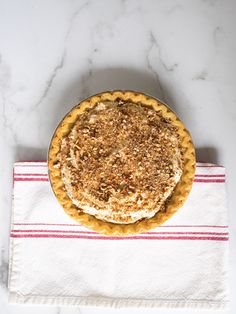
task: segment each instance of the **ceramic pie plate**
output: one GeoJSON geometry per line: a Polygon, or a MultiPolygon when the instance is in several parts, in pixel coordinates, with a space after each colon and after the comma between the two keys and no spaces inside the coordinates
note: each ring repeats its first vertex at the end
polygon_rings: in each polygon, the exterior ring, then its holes
{"type": "Polygon", "coordinates": [[[139,92],[127,91],[113,91],[111,92],[104,92],[90,97],[82,101],[69,112],[60,123],[55,131],[50,144],[48,156],[48,161],[49,177],[52,189],[62,207],[67,214],[79,223],[101,234],[108,235],[122,236],[141,233],[145,232],[162,224],[181,208],[188,196],[192,187],[195,171],[195,149],[190,135],[184,125],[172,110],[166,105],[160,101],[152,97],[139,92]],[[140,104],[150,107],[159,112],[164,118],[168,118],[172,124],[176,127],[180,140],[180,144],[183,150],[183,172],[180,180],[169,198],[165,204],[165,209],[156,213],[152,218],[144,219],[131,224],[118,224],[106,222],[98,219],[91,215],[81,212],[72,202],[67,193],[61,177],[60,169],[54,167],[57,160],[57,155],[60,149],[60,145],[61,139],[67,136],[77,120],[77,117],[87,109],[94,107],[99,101],[114,101],[118,100],[129,101],[133,103],[140,104]]]}

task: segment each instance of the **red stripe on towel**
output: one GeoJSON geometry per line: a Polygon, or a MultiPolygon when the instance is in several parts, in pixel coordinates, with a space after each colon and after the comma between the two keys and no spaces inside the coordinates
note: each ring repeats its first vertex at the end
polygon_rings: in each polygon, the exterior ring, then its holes
{"type": "Polygon", "coordinates": [[[21,165],[15,164],[15,167],[29,167],[27,168],[36,167],[47,167],[47,164],[40,164],[42,165],[34,164],[23,164],[21,165]]]}
{"type": "Polygon", "coordinates": [[[201,183],[223,183],[226,181],[223,179],[213,179],[215,180],[211,179],[213,180],[201,179],[195,179],[194,182],[201,183]]]}
{"type": "Polygon", "coordinates": [[[32,173],[15,173],[14,175],[15,177],[20,176],[43,176],[48,177],[48,174],[44,174],[32,173]]]}
{"type": "MultiPolygon", "coordinates": [[[[41,230],[35,230],[32,229],[28,230],[12,230],[12,232],[21,233],[28,233],[35,232],[40,233],[44,232],[44,233],[48,232],[57,233],[72,233],[91,234],[98,234],[98,233],[90,231],[85,231],[71,230],[45,230],[39,229],[41,230]]],[[[142,234],[148,234],[152,235],[157,234],[184,234],[205,235],[228,235],[228,233],[226,232],[146,232],[142,234]]]]}
{"type": "Polygon", "coordinates": [[[15,176],[14,181],[47,181],[48,182],[49,181],[48,178],[16,178],[15,176]]]}
{"type": "Polygon", "coordinates": [[[225,177],[225,174],[212,175],[200,174],[195,174],[195,177],[225,177]]]}
{"type": "Polygon", "coordinates": [[[103,240],[200,240],[221,241],[228,241],[228,237],[204,237],[198,236],[200,237],[194,236],[195,237],[188,236],[190,237],[184,236],[149,236],[136,236],[118,237],[104,236],[72,235],[67,235],[45,234],[17,234],[11,233],[11,237],[16,238],[63,238],[78,239],[82,239],[103,240]]]}
{"type": "Polygon", "coordinates": [[[208,165],[200,166],[197,165],[196,167],[199,168],[225,168],[222,166],[218,166],[212,165],[206,166],[208,165]]]}

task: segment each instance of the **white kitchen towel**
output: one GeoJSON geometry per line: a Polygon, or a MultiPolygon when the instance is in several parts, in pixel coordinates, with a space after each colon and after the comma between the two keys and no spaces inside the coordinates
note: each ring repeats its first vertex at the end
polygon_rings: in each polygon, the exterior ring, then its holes
{"type": "Polygon", "coordinates": [[[86,305],[122,307],[130,306],[167,307],[224,308],[228,305],[227,270],[228,231],[225,186],[225,168],[212,164],[198,163],[193,187],[189,197],[184,206],[170,219],[164,225],[143,234],[125,237],[102,236],[78,224],[66,215],[53,194],[48,179],[46,162],[16,162],[14,169],[14,192],[12,221],[10,239],[9,294],[9,302],[62,305],[86,305]]]}

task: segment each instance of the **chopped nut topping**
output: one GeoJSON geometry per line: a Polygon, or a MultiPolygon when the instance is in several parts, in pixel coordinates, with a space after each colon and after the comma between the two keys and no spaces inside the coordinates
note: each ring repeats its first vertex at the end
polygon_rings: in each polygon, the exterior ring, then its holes
{"type": "Polygon", "coordinates": [[[83,211],[104,220],[117,223],[132,223],[143,218],[151,218],[158,210],[162,210],[165,202],[182,176],[182,157],[177,130],[168,120],[162,117],[160,113],[144,106],[122,101],[114,102],[100,102],[95,107],[84,112],[79,116],[69,135],[62,139],[61,147],[58,157],[62,178],[69,196],[77,207],[83,211]]]}

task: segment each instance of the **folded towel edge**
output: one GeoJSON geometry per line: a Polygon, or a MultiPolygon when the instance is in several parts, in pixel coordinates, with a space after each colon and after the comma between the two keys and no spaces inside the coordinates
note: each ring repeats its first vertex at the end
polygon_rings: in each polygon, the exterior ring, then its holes
{"type": "Polygon", "coordinates": [[[123,307],[140,307],[153,308],[157,307],[170,308],[191,308],[214,309],[229,309],[229,301],[227,300],[181,300],[139,299],[130,299],[115,298],[93,297],[88,297],[74,296],[70,297],[66,296],[55,296],[51,297],[47,296],[29,295],[22,295],[21,293],[13,292],[9,292],[8,299],[9,303],[34,304],[42,305],[43,304],[59,306],[85,306],[122,308],[123,307]]]}

